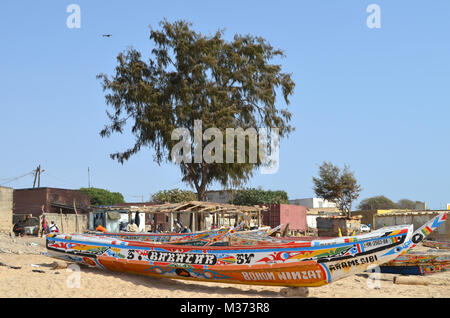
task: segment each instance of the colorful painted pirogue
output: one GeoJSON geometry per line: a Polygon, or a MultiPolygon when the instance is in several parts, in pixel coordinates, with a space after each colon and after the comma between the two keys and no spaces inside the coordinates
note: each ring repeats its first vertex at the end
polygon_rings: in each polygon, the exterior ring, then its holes
{"type": "Polygon", "coordinates": [[[448,270],[450,270],[450,252],[426,252],[428,253],[411,251],[393,260],[380,266],[380,271],[383,273],[387,273],[407,275],[427,275],[448,270]]]}
{"type": "Polygon", "coordinates": [[[87,234],[104,237],[109,237],[124,240],[167,243],[180,245],[181,244],[189,244],[197,246],[219,245],[221,243],[228,243],[228,237],[236,237],[247,236],[256,239],[263,237],[267,237],[281,227],[279,226],[273,229],[269,227],[264,227],[254,230],[241,231],[241,230],[245,223],[242,223],[233,228],[229,227],[198,232],[188,233],[133,233],[129,232],[111,233],[105,233],[93,231],[86,232],[87,234]]]}
{"type": "Polygon", "coordinates": [[[209,240],[215,237],[221,236],[228,233],[230,230],[230,228],[222,228],[211,230],[198,232],[184,233],[138,233],[126,232],[114,233],[90,232],[86,233],[98,236],[115,238],[123,240],[130,240],[151,242],[170,243],[182,242],[198,240],[209,240]]]}
{"type": "Polygon", "coordinates": [[[279,244],[247,246],[209,246],[205,247],[185,246],[136,241],[125,241],[109,237],[96,237],[80,235],[49,234],[46,239],[47,250],[50,256],[109,270],[178,279],[186,279],[216,282],[282,286],[320,286],[366,270],[371,266],[387,262],[406,252],[420,242],[430,233],[445,221],[447,214],[440,214],[412,233],[412,225],[390,227],[376,232],[376,236],[366,235],[325,240],[279,244]]]}
{"type": "Polygon", "coordinates": [[[423,246],[424,246],[441,249],[450,249],[450,241],[440,240],[442,241],[432,240],[424,240],[423,242],[423,246]]]}

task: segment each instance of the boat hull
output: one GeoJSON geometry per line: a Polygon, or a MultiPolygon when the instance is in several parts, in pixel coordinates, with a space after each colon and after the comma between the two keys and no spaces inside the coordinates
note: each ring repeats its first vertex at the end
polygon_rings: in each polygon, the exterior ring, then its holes
{"type": "Polygon", "coordinates": [[[380,266],[381,273],[388,273],[408,275],[428,275],[448,270],[450,269],[450,253],[407,253],[381,266],[380,266]]]}
{"type": "MultiPolygon", "coordinates": [[[[114,238],[79,235],[49,234],[46,239],[47,249],[50,256],[107,270],[132,273],[141,275],[225,283],[278,286],[307,287],[320,286],[366,270],[394,259],[416,245],[424,236],[412,231],[412,224],[390,230],[375,238],[366,236],[358,237],[274,245],[244,246],[183,246],[134,241],[124,241],[114,238]]],[[[437,227],[444,221],[432,223],[437,227]]],[[[430,220],[428,227],[432,225],[430,220]]]]}

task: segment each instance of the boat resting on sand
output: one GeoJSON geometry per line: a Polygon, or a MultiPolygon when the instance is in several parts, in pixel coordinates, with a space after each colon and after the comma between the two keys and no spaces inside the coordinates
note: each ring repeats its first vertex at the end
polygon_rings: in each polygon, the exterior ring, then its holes
{"type": "Polygon", "coordinates": [[[428,240],[428,239],[423,241],[423,246],[430,247],[438,249],[450,249],[450,241],[446,240],[428,240]]]}
{"type": "Polygon", "coordinates": [[[168,244],[187,245],[191,244],[197,246],[220,245],[228,244],[228,237],[238,237],[243,236],[258,239],[268,237],[274,232],[278,230],[281,226],[272,229],[269,227],[262,227],[258,229],[242,231],[243,223],[242,223],[233,228],[229,227],[190,233],[134,233],[132,232],[106,233],[95,231],[89,231],[85,234],[95,236],[116,238],[122,240],[168,243],[168,244]]]}
{"type": "Polygon", "coordinates": [[[380,273],[386,273],[408,275],[428,275],[444,271],[450,270],[450,251],[437,251],[419,252],[412,251],[400,256],[393,260],[380,266],[380,273]]]}
{"type": "Polygon", "coordinates": [[[164,244],[154,242],[126,241],[109,237],[96,237],[81,235],[49,234],[46,238],[46,247],[50,256],[107,270],[168,278],[196,280],[212,282],[276,286],[304,287],[320,286],[364,271],[370,268],[390,261],[403,254],[420,242],[430,233],[445,221],[447,215],[443,213],[435,217],[413,233],[413,225],[396,226],[381,229],[374,238],[367,235],[281,244],[238,246],[196,246],[164,244]]]}

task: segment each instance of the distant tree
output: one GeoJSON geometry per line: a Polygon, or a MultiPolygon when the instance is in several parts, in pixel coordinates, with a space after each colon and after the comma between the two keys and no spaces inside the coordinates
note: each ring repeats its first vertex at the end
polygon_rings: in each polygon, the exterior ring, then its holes
{"type": "Polygon", "coordinates": [[[166,190],[162,190],[156,193],[152,196],[152,201],[156,203],[176,203],[189,201],[193,201],[197,200],[197,196],[194,192],[186,190],[181,190],[177,188],[176,189],[166,190]]]}
{"type": "Polygon", "coordinates": [[[280,190],[276,191],[257,189],[250,189],[236,190],[233,200],[230,203],[238,205],[250,205],[267,204],[288,203],[288,196],[286,192],[280,190]]]}
{"type": "Polygon", "coordinates": [[[111,192],[107,190],[103,189],[95,188],[80,188],[80,191],[90,197],[90,201],[91,205],[114,205],[119,203],[123,203],[125,202],[124,198],[122,194],[118,192],[111,192]]]}
{"type": "Polygon", "coordinates": [[[353,201],[357,199],[362,189],[358,184],[353,172],[349,171],[349,166],[345,165],[343,170],[329,162],[324,162],[319,168],[319,177],[313,177],[313,181],[314,185],[313,189],[316,195],[317,196],[326,200],[336,203],[339,209],[350,217],[353,201]]]}
{"type": "Polygon", "coordinates": [[[423,205],[424,203],[420,201],[414,201],[407,199],[402,199],[398,201],[397,204],[400,209],[406,209],[413,210],[417,209],[417,206],[418,204],[423,205]]]}
{"type": "Polygon", "coordinates": [[[397,209],[398,205],[388,198],[384,196],[374,196],[376,197],[367,198],[361,201],[359,205],[359,209],[365,211],[375,210],[382,209],[397,209]]]}
{"type": "MultiPolygon", "coordinates": [[[[99,74],[106,97],[106,102],[112,109],[106,112],[110,121],[100,133],[103,138],[115,133],[123,133],[127,125],[135,137],[134,145],[122,152],[112,153],[110,157],[122,163],[144,148],[152,148],[155,152],[154,160],[159,163],[172,161],[171,152],[180,141],[172,139],[174,129],[188,131],[190,136],[195,136],[195,120],[201,121],[203,130],[216,127],[225,137],[227,128],[247,130],[263,128],[268,129],[277,128],[280,139],[288,136],[295,128],[289,124],[292,114],[286,109],[295,86],[290,74],[282,71],[281,65],[273,63],[284,57],[284,53],[270,45],[264,38],[250,35],[235,35],[231,41],[225,38],[222,29],[211,35],[204,35],[192,29],[192,24],[185,21],[168,22],[164,19],[159,30],[151,29],[149,39],[153,41],[150,58],[143,58],[140,52],[132,48],[118,55],[115,73],[110,77],[104,74],[99,74]]],[[[178,163],[184,181],[197,191],[198,200],[204,201],[207,188],[211,183],[216,182],[224,186],[237,186],[247,182],[256,168],[264,167],[267,163],[259,157],[254,162],[249,160],[249,151],[245,151],[243,163],[220,163],[220,159],[237,156],[238,144],[234,145],[233,154],[227,153],[218,140],[214,142],[203,144],[201,152],[212,152],[217,160],[208,163],[204,157],[192,161],[188,153],[182,153],[189,158],[178,163]]],[[[196,146],[193,142],[189,145],[191,153],[197,153],[196,146]]]]}

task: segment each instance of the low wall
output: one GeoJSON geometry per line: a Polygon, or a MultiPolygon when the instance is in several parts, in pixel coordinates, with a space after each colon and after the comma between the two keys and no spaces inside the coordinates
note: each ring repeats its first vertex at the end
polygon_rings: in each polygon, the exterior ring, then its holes
{"type": "MultiPolygon", "coordinates": [[[[82,233],[88,230],[88,216],[79,214],[78,215],[74,214],[67,214],[47,213],[43,213],[46,217],[48,225],[50,226],[52,220],[57,225],[61,233],[82,233]]],[[[42,224],[42,215],[40,218],[40,224],[42,224]]]]}
{"type": "Polygon", "coordinates": [[[0,187],[0,232],[4,232],[9,233],[12,231],[13,225],[12,215],[13,207],[13,189],[5,187],[0,187]]]}
{"type": "MultiPolygon", "coordinates": [[[[443,212],[437,211],[430,211],[428,212],[397,213],[378,215],[374,215],[375,228],[378,229],[384,226],[402,225],[409,224],[414,224],[414,230],[416,230],[435,216],[443,212]]],[[[450,239],[450,221],[448,220],[434,231],[428,238],[437,240],[444,239],[450,239]]]]}

